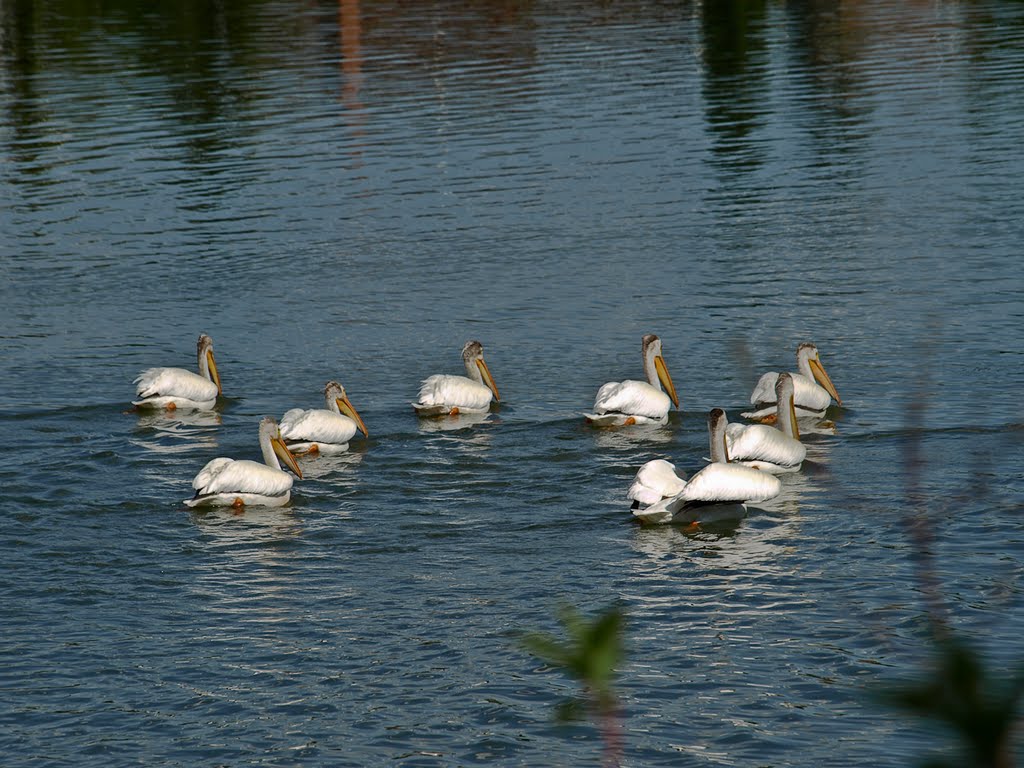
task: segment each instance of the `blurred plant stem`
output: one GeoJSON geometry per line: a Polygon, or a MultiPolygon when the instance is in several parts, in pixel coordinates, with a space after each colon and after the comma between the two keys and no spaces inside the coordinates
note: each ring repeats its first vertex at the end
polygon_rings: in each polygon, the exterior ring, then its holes
{"type": "Polygon", "coordinates": [[[583,688],[583,697],[574,697],[559,703],[555,709],[556,719],[561,722],[578,719],[588,713],[595,718],[601,733],[604,746],[603,766],[619,766],[623,747],[617,697],[612,686],[617,667],[623,656],[623,637],[624,615],[620,605],[614,605],[590,621],[585,620],[572,606],[565,606],[559,610],[559,620],[568,639],[563,641],[547,633],[534,632],[523,634],[521,644],[528,652],[579,681],[583,688]]]}
{"type": "MultiPolygon", "coordinates": [[[[995,674],[987,670],[982,656],[954,634],[948,623],[940,583],[936,573],[933,549],[936,535],[928,509],[935,504],[921,490],[925,461],[921,449],[927,394],[927,376],[930,347],[926,345],[918,396],[907,410],[906,421],[908,439],[904,454],[904,468],[908,506],[906,525],[914,558],[915,572],[922,596],[933,648],[933,659],[923,678],[881,690],[879,696],[890,704],[932,721],[942,723],[951,730],[961,750],[961,759],[950,762],[933,758],[922,765],[929,768],[1013,768],[1012,744],[1020,699],[1024,691],[1024,669],[1012,674],[995,674]]],[[[973,499],[983,495],[986,489],[982,486],[971,490],[973,499]]]]}

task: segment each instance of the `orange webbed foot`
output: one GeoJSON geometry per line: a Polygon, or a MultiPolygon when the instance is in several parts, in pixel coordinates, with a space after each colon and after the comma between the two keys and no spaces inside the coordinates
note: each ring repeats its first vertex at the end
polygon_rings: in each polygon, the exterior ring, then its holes
{"type": "Polygon", "coordinates": [[[456,416],[460,414],[460,410],[457,406],[450,408],[449,415],[452,416],[456,416]]]}

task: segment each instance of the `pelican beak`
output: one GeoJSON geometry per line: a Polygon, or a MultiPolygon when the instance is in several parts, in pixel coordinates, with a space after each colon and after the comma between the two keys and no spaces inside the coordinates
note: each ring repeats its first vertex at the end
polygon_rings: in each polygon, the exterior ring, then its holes
{"type": "Polygon", "coordinates": [[[220,378],[217,369],[212,348],[207,351],[207,359],[210,376],[212,381],[216,384],[218,391],[218,395],[222,395],[222,388],[220,378]]]}
{"type": "Polygon", "coordinates": [[[842,402],[834,385],[820,360],[815,358],[809,361],[812,373],[816,381],[827,390],[833,399],[841,406],[842,402]]]}
{"type": "Polygon", "coordinates": [[[482,358],[479,358],[475,361],[479,369],[485,384],[493,393],[495,401],[500,402],[500,396],[497,388],[492,376],[486,363],[482,358]]]}
{"type": "Polygon", "coordinates": [[[676,391],[672,380],[662,355],[657,355],[654,360],[656,371],[659,379],[676,408],[680,407],[676,391]]]}
{"type": "Polygon", "coordinates": [[[368,431],[362,419],[350,401],[347,396],[340,398],[336,398],[336,403],[341,413],[347,416],[354,421],[361,432],[368,438],[368,431]]]}
{"type": "Polygon", "coordinates": [[[271,440],[272,447],[275,453],[278,457],[298,478],[302,479],[303,476],[294,456],[287,447],[282,438],[279,435],[271,440]]]}
{"type": "Polygon", "coordinates": [[[793,436],[796,440],[800,441],[800,434],[796,412],[795,403],[794,399],[790,399],[789,404],[790,416],[793,432],[793,436]]]}

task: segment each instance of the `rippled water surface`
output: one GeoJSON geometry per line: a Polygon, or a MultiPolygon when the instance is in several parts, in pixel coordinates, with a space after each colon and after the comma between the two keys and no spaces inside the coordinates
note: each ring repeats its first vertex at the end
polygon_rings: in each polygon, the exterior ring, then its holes
{"type": "Polygon", "coordinates": [[[915,674],[929,643],[907,516],[924,508],[933,534],[933,569],[951,625],[979,644],[999,674],[1022,657],[1024,294],[1024,6],[1009,2],[609,3],[233,2],[160,6],[55,2],[0,6],[0,301],[0,427],[8,459],[0,470],[0,741],[5,765],[596,765],[602,760],[599,731],[589,722],[559,728],[551,713],[577,686],[519,649],[517,631],[554,629],[562,603],[592,614],[620,600],[628,619],[618,684],[626,765],[907,766],[946,743],[941,734],[872,701],[871,686],[915,674]],[[631,523],[625,490],[643,461],[664,456],[689,472],[705,463],[707,410],[718,405],[737,418],[760,371],[792,369],[797,343],[814,340],[845,404],[830,411],[837,434],[808,435],[805,470],[785,478],[783,496],[729,526],[639,528],[631,523]],[[199,514],[184,506],[192,477],[213,456],[257,457],[257,419],[321,403],[324,382],[342,380],[371,432],[345,455],[308,460],[289,507],[199,514]],[[683,402],[666,427],[594,431],[582,421],[601,382],[641,375],[640,337],[657,332],[683,402]],[[212,334],[226,396],[214,414],[133,412],[133,376],[150,365],[192,366],[197,334],[212,334]],[[417,421],[409,404],[426,374],[460,371],[459,349],[480,338],[504,402],[486,421],[417,421]]]}

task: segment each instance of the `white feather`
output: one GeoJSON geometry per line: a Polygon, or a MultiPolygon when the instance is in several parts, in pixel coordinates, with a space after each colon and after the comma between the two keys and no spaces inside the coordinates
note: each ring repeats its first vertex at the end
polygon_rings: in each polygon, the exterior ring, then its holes
{"type": "Polygon", "coordinates": [[[138,406],[164,407],[173,402],[176,406],[207,410],[214,407],[218,392],[217,386],[209,379],[182,368],[157,367],[144,370],[134,381],[138,400],[132,404],[138,406]]]}
{"type": "Polygon", "coordinates": [[[741,463],[768,472],[779,473],[797,471],[806,455],[806,447],[799,441],[770,426],[761,424],[746,425],[731,423],[726,426],[726,441],[730,462],[741,463]]]}
{"type": "Polygon", "coordinates": [[[225,493],[230,494],[252,494],[264,496],[280,496],[290,491],[293,484],[293,478],[283,471],[252,460],[235,460],[228,458],[218,458],[209,462],[194,479],[192,486],[200,496],[225,493]]]}
{"type": "MultiPolygon", "coordinates": [[[[812,412],[816,415],[822,415],[832,401],[831,395],[815,381],[799,373],[792,373],[794,388],[794,404],[799,410],[812,412]]],[[[751,404],[762,406],[758,410],[741,414],[746,418],[757,418],[775,413],[777,409],[775,404],[776,400],[775,389],[779,374],[778,372],[768,372],[761,376],[750,397],[751,404]]]]}
{"type": "Polygon", "coordinates": [[[340,446],[347,444],[356,433],[358,428],[354,420],[342,414],[323,409],[313,409],[305,410],[296,408],[288,411],[282,416],[280,423],[281,436],[287,443],[315,443],[319,446],[330,445],[340,446]]]}
{"type": "Polygon", "coordinates": [[[597,394],[593,408],[593,413],[584,415],[592,421],[597,421],[599,417],[611,415],[620,418],[619,423],[623,423],[631,416],[636,423],[666,423],[671,405],[671,400],[667,394],[646,382],[634,380],[626,380],[621,382],[609,382],[601,386],[597,394]]]}
{"type": "Polygon", "coordinates": [[[188,408],[202,410],[212,409],[220,392],[220,382],[214,359],[212,338],[202,333],[197,340],[197,360],[198,374],[182,368],[158,367],[145,370],[134,379],[138,400],[132,402],[136,407],[159,408],[188,408]]]}
{"type": "Polygon", "coordinates": [[[447,411],[454,408],[471,413],[485,412],[489,409],[493,394],[487,386],[463,376],[440,374],[429,376],[421,384],[417,402],[412,405],[418,409],[439,407],[447,411]]]}
{"type": "Polygon", "coordinates": [[[658,459],[649,461],[640,468],[628,492],[627,497],[642,504],[651,505],[665,498],[674,496],[681,492],[686,485],[685,475],[680,475],[673,464],[665,460],[658,459]]]}

